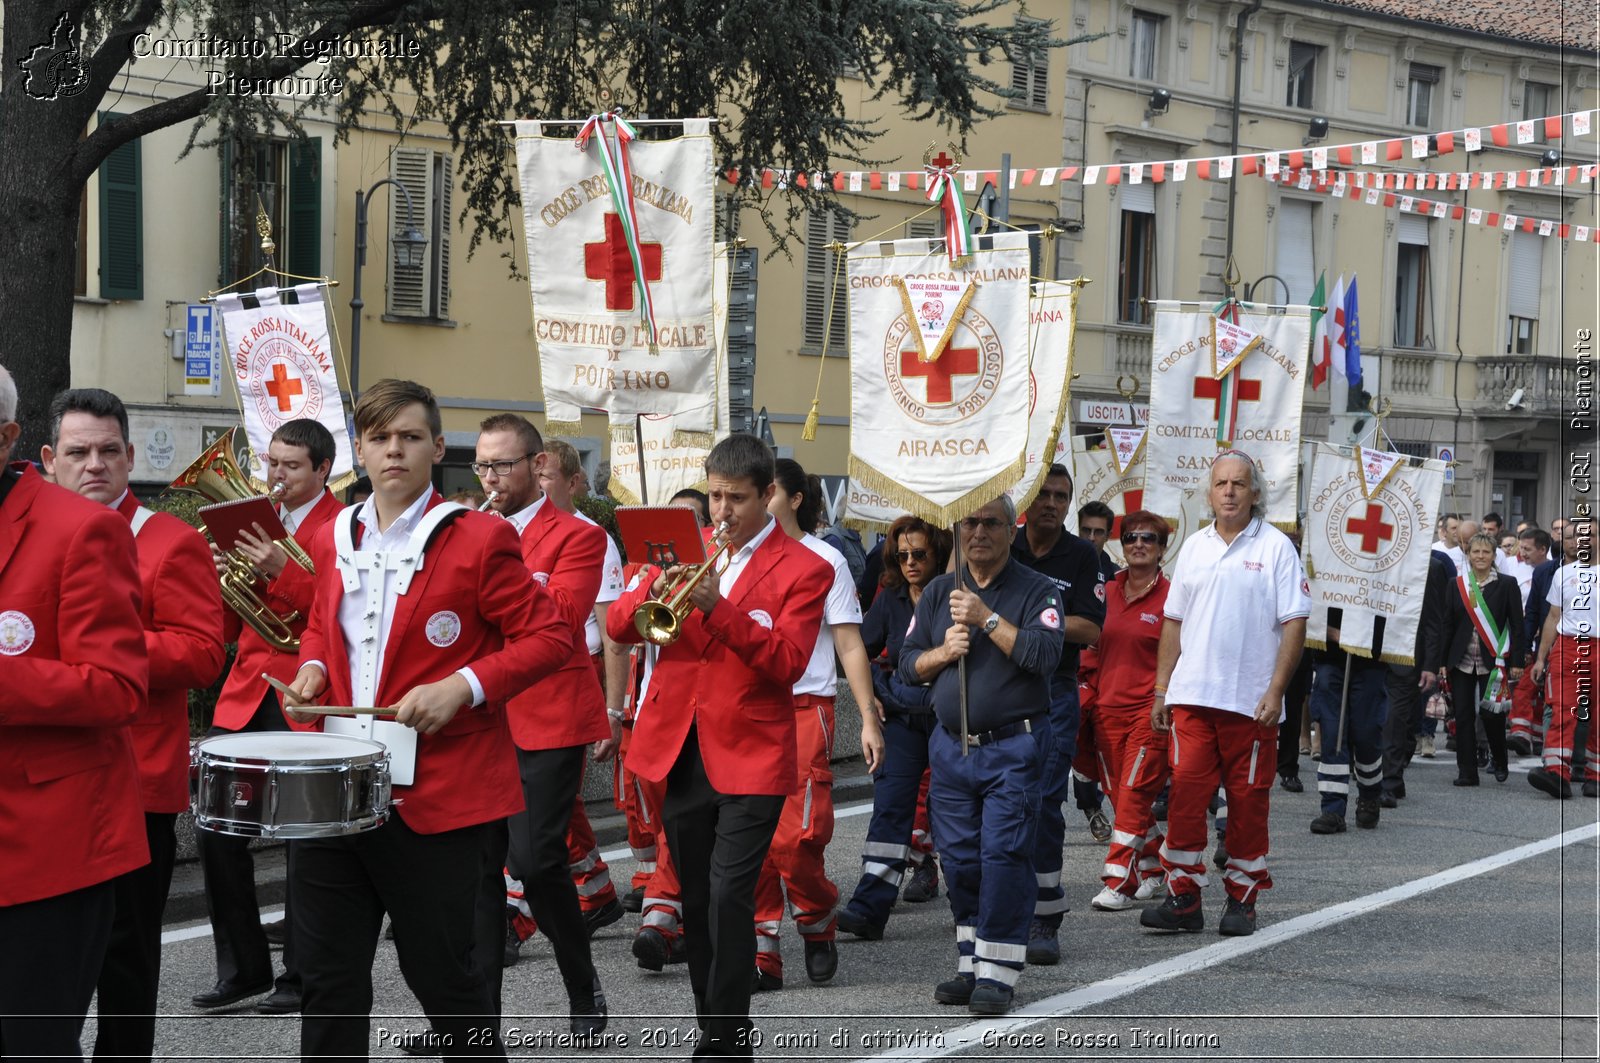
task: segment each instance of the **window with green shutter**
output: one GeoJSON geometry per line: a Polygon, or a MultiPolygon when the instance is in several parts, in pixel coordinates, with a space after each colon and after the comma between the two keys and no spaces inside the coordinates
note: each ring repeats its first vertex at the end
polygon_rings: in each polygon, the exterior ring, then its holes
{"type": "MultiPolygon", "coordinates": [[[[219,285],[230,285],[269,265],[260,248],[257,214],[266,213],[276,246],[273,267],[305,277],[321,277],[321,139],[315,137],[300,141],[257,137],[239,142],[224,141],[221,154],[222,171],[220,220],[219,285]]],[[[268,283],[262,278],[256,286],[268,283]]]]}
{"type": "MultiPolygon", "coordinates": [[[[138,300],[143,298],[141,161],[140,141],[136,139],[110,152],[99,168],[100,248],[100,297],[106,299],[138,300]]],[[[121,116],[107,112],[100,117],[103,123],[121,116]]]]}
{"type": "Polygon", "coordinates": [[[322,275],[320,251],[321,163],[321,138],[309,138],[302,142],[290,142],[288,246],[285,258],[287,272],[314,278],[322,275]]]}

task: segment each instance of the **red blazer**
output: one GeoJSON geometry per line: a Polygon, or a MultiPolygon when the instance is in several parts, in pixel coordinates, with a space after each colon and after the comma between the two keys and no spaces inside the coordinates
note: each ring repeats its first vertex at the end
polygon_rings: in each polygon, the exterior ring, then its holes
{"type": "MultiPolygon", "coordinates": [[[[418,739],[415,785],[394,787],[397,812],[411,829],[428,835],[514,815],[524,807],[519,773],[506,720],[505,700],[557,670],[570,656],[573,636],[552,599],[523,569],[515,529],[499,518],[467,511],[437,532],[406,594],[398,598],[377,691],[377,704],[392,705],[414,686],[441,680],[469,664],[486,692],[483,706],[464,706],[441,732],[418,739]],[[428,620],[442,612],[453,613],[460,627],[449,644],[438,646],[427,637],[428,620]]],[[[353,696],[348,653],[338,616],[344,586],[336,565],[333,525],[321,528],[310,550],[318,574],[315,602],[301,644],[301,663],[319,660],[329,669],[325,703],[349,705],[353,696]]],[[[435,491],[427,509],[444,501],[435,491]]],[[[362,529],[357,525],[355,543],[360,544],[362,529]]],[[[354,519],[349,510],[336,519],[354,519]]]]}
{"type": "Polygon", "coordinates": [[[105,506],[44,482],[28,463],[16,463],[21,477],[0,506],[0,673],[6,688],[0,700],[0,885],[0,907],[66,894],[110,879],[149,862],[138,777],[128,728],[145,702],[148,668],[139,616],[140,588],[133,538],[125,521],[105,506]]]}
{"type": "Polygon", "coordinates": [[[610,737],[603,692],[587,649],[585,619],[592,613],[599,590],[605,556],[606,531],[556,508],[547,498],[521,535],[522,558],[534,581],[545,587],[573,635],[570,656],[558,671],[509,699],[508,712],[514,744],[528,750],[555,749],[587,744],[610,737]]]}
{"type": "MultiPolygon", "coordinates": [[[[149,668],[148,701],[133,723],[131,735],[139,770],[144,811],[175,814],[189,808],[189,689],[209,686],[219,675],[224,664],[223,607],[208,543],[199,532],[171,514],[153,513],[134,537],[142,592],[141,620],[149,668]]],[[[141,503],[130,490],[117,509],[130,524],[141,503]]]]}
{"type": "MultiPolygon", "coordinates": [[[[728,596],[719,601],[708,616],[692,610],[678,640],[660,651],[644,704],[638,710],[625,766],[647,781],[663,781],[679,755],[691,724],[695,724],[708,780],[719,793],[787,795],[797,787],[793,684],[803,675],[817,641],[826,598],[834,582],[833,568],[812,551],[775,526],[747,563],[728,596]]],[[[652,565],[634,589],[625,592],[608,610],[608,635],[618,643],[640,643],[633,619],[634,611],[646,598],[658,572],[652,565]]]]}
{"type": "MultiPolygon", "coordinates": [[[[298,659],[295,654],[279,652],[243,623],[231,609],[225,609],[225,640],[238,642],[237,654],[214,710],[213,726],[221,730],[238,731],[247,724],[267,693],[281,703],[281,698],[259,678],[264,672],[285,683],[292,681],[298,669],[298,659]]],[[[291,560],[277,579],[264,584],[266,601],[280,616],[296,610],[302,618],[289,625],[297,635],[302,635],[314,600],[316,578],[291,560]]],[[[291,537],[308,550],[319,529],[345,508],[333,494],[326,491],[291,537]]],[[[289,726],[297,730],[315,730],[316,724],[297,724],[290,721],[289,726]]]]}

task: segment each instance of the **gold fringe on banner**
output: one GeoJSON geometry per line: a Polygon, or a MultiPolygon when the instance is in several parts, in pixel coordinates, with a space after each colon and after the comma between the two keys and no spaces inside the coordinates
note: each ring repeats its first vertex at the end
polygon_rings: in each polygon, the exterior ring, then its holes
{"type": "MultiPolygon", "coordinates": [[[[634,423],[622,424],[611,423],[609,427],[610,437],[613,443],[637,443],[642,458],[643,450],[642,441],[634,423]]],[[[552,424],[552,434],[573,434],[565,432],[557,432],[552,424]]]]}
{"type": "MultiPolygon", "coordinates": [[[[1061,413],[1045,440],[1043,454],[1053,457],[1057,446],[1062,426],[1066,421],[1070,407],[1077,324],[1077,304],[1084,284],[1089,283],[1086,278],[1079,277],[1064,283],[1071,286],[1068,296],[1072,317],[1072,326],[1068,341],[1066,355],[1067,363],[1064,375],[1059,409],[1061,413]]],[[[1042,460],[1038,477],[1016,500],[1016,507],[1019,513],[1028,509],[1036,498],[1051,464],[1051,460],[1042,460]]],[[[1030,371],[1034,360],[1038,326],[1034,325],[1030,337],[1029,361],[1030,371]]],[[[1041,297],[1041,306],[1045,300],[1041,297]]]]}
{"type": "Polygon", "coordinates": [[[714,433],[710,432],[674,429],[669,445],[673,447],[694,448],[700,448],[709,451],[715,442],[714,433]]]}
{"type": "Polygon", "coordinates": [[[1410,655],[1384,652],[1379,658],[1381,662],[1409,667],[1415,665],[1414,655],[1410,655]]]}
{"type": "Polygon", "coordinates": [[[571,422],[554,420],[546,418],[544,435],[548,437],[580,437],[583,433],[583,428],[581,420],[571,422]]]}
{"type": "Polygon", "coordinates": [[[938,527],[947,527],[1003,494],[1016,483],[1026,469],[1026,455],[1025,450],[1014,462],[989,479],[947,505],[939,506],[872,467],[853,454],[849,457],[847,473],[851,480],[875,492],[896,505],[938,527]]]}

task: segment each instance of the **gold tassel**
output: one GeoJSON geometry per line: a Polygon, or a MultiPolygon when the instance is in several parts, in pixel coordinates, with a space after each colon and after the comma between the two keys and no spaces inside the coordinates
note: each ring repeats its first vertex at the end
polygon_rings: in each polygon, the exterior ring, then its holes
{"type": "Polygon", "coordinates": [[[809,412],[804,423],[801,435],[803,441],[815,441],[819,419],[820,398],[814,398],[809,412]]]}

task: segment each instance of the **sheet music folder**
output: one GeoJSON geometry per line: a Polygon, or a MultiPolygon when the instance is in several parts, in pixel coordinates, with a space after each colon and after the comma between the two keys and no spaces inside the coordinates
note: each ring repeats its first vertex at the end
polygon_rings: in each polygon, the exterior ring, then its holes
{"type": "Polygon", "coordinates": [[[275,506],[263,495],[199,507],[198,512],[214,542],[225,552],[236,548],[241,540],[241,531],[247,531],[255,535],[253,525],[259,523],[266,532],[269,539],[275,541],[289,537],[275,506]]]}
{"type": "Polygon", "coordinates": [[[694,510],[679,506],[624,506],[615,511],[626,557],[630,563],[650,563],[664,569],[676,564],[698,565],[707,559],[705,541],[710,529],[701,529],[694,510]]]}

